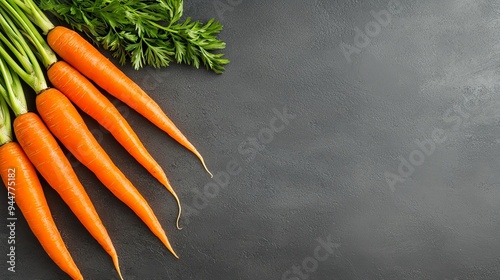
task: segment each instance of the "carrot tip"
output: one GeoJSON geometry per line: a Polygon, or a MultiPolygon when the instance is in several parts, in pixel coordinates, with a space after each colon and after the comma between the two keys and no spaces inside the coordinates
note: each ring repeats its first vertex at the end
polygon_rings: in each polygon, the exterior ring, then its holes
{"type": "Polygon", "coordinates": [[[172,252],[176,259],[179,259],[179,257],[173,250],[172,252]]]}
{"type": "Polygon", "coordinates": [[[178,230],[182,230],[183,228],[179,226],[179,220],[180,216],[179,215],[176,222],[176,226],[178,230]]]}
{"type": "Polygon", "coordinates": [[[161,180],[162,183],[173,196],[176,201],[178,208],[178,214],[176,220],[176,228],[179,230],[183,229],[179,226],[179,223],[182,211],[182,207],[180,201],[180,200],[170,184],[167,178],[165,176],[163,180],[161,180]]]}
{"type": "Polygon", "coordinates": [[[213,177],[213,175],[209,170],[205,163],[203,158],[199,152],[193,147],[194,148],[190,149],[198,158],[201,162],[203,166],[206,171],[210,176],[212,179],[213,177]]]}
{"type": "Polygon", "coordinates": [[[168,242],[164,244],[166,247],[173,255],[176,259],[179,259],[179,256],[177,254],[168,242]]]}
{"type": "Polygon", "coordinates": [[[179,230],[183,229],[179,226],[180,216],[181,218],[182,208],[180,202],[177,196],[178,195],[174,195],[177,202],[178,207],[179,211],[178,209],[178,215],[176,221],[176,226],[178,230],[179,230]]]}
{"type": "Polygon", "coordinates": [[[213,174],[210,172],[205,163],[202,157],[200,156],[199,155],[202,164],[204,168],[210,176],[212,178],[213,178],[213,174]]]}
{"type": "Polygon", "coordinates": [[[172,247],[165,234],[164,233],[158,236],[163,243],[166,248],[175,256],[175,258],[179,259],[179,257],[172,247]]]}
{"type": "Polygon", "coordinates": [[[113,257],[112,255],[112,259],[116,270],[121,280],[124,280],[122,275],[120,269],[118,261],[118,258],[115,254],[113,257]]]}

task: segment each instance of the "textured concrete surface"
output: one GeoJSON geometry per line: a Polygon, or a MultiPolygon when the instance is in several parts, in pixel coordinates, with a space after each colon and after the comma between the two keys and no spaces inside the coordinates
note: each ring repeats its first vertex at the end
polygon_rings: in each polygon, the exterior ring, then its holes
{"type": "MultiPolygon", "coordinates": [[[[107,228],[119,254],[124,277],[129,280],[158,279],[450,279],[500,279],[500,178],[499,174],[500,138],[500,108],[498,64],[500,60],[500,3],[492,0],[354,1],[295,1],[185,0],[185,14],[201,20],[217,17],[225,26],[221,36],[227,43],[226,55],[233,61],[222,76],[184,66],[136,72],[126,67],[122,68],[152,95],[204,155],[216,178],[211,180],[194,157],[134,112],[116,102],[157,160],[166,170],[184,205],[183,231],[174,230],[176,209],[173,198],[107,134],[88,118],[87,122],[104,147],[151,204],[181,258],[176,261],[134,214],[108,192],[88,170],[75,163],[76,168],[107,228]]],[[[86,279],[118,279],[108,256],[82,227],[55,193],[45,185],[55,219],[69,248],[86,279]]],[[[47,257],[18,213],[16,274],[6,271],[7,231],[5,225],[0,227],[1,279],[65,279],[66,275],[47,257]]],[[[6,201],[6,192],[1,192],[1,200],[6,201]]],[[[2,214],[6,223],[6,209],[2,214]]]]}

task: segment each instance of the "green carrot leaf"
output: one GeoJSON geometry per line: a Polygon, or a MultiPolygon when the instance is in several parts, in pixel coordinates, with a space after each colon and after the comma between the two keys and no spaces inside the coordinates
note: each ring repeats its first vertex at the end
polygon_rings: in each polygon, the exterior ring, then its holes
{"type": "MultiPolygon", "coordinates": [[[[77,30],[84,33],[96,44],[111,52],[114,57],[118,58],[121,64],[129,62],[137,69],[149,65],[155,67],[166,67],[173,61],[194,66],[198,68],[202,62],[206,67],[219,74],[224,71],[224,65],[228,64],[230,60],[222,58],[223,54],[213,52],[225,48],[225,43],[217,37],[222,29],[222,25],[213,19],[205,23],[186,18],[184,22],[179,22],[183,14],[183,0],[152,0],[148,1],[134,0],[100,0],[96,1],[84,0],[35,0],[42,9],[50,12],[77,30]]],[[[34,0],[16,0],[27,2],[34,0]]]]}

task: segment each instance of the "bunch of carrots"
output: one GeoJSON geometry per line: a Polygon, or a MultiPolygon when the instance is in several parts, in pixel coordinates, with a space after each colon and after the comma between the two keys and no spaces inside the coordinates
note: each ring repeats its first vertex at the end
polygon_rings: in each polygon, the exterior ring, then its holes
{"type": "Polygon", "coordinates": [[[113,162],[90,132],[74,105],[93,118],[113,135],[119,143],[175,197],[179,210],[176,224],[178,229],[181,207],[179,200],[162,169],[148,152],[128,123],[107,98],[93,85],[92,81],[100,87],[141,114],[197,156],[210,175],[202,156],[165,114],[156,102],[151,99],[143,90],[97,50],[77,33],[63,26],[54,26],[32,0],[0,0],[0,175],[7,188],[10,169],[15,168],[16,172],[15,188],[8,188],[31,229],[47,253],[59,267],[74,279],[84,279],[66,247],[53,220],[38,177],[37,171],[61,197],[84,226],[110,256],[118,274],[122,280],[117,254],[108,233],[85,190],[59,145],[58,141],[95,175],[114,195],[133,210],[174,256],[178,258],[169,241],[163,228],[145,199],[113,162]],[[22,82],[32,88],[36,95],[36,113],[28,109],[22,82]]]}

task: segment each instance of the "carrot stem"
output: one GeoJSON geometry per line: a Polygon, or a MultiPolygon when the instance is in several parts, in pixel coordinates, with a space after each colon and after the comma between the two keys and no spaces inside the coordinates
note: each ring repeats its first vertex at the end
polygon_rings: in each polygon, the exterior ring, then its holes
{"type": "Polygon", "coordinates": [[[3,7],[11,16],[27,35],[27,36],[38,51],[38,52],[45,67],[49,66],[57,61],[57,58],[55,54],[50,48],[44,39],[36,29],[36,28],[31,21],[27,16],[14,1],[10,0],[8,1],[15,4],[8,5],[10,4],[3,2],[1,4],[3,7]]]}
{"type": "MultiPolygon", "coordinates": [[[[7,104],[5,98],[3,98],[4,94],[2,92],[2,98],[0,98],[0,145],[10,142],[13,140],[12,134],[11,119],[9,109],[7,104]]],[[[2,85],[0,92],[6,91],[5,90],[5,89],[2,85]]]]}
{"type": "Polygon", "coordinates": [[[22,85],[17,74],[10,72],[6,65],[2,59],[0,59],[0,73],[3,81],[7,88],[1,88],[0,93],[11,108],[16,116],[26,113],[28,111],[27,106],[26,100],[23,92],[22,85]]]}
{"type": "MultiPolygon", "coordinates": [[[[0,25],[5,36],[19,44],[25,53],[24,58],[28,60],[33,68],[29,69],[22,63],[20,64],[24,66],[19,66],[19,61],[17,62],[13,59],[11,57],[2,44],[0,47],[0,54],[9,65],[11,69],[17,73],[24,81],[38,93],[47,88],[46,80],[44,74],[36,57],[26,41],[25,41],[21,32],[17,28],[15,24],[9,24],[9,15],[5,8],[8,4],[4,1],[0,1],[0,6],[2,7],[0,10],[0,25]]],[[[16,52],[12,45],[8,46],[11,51],[16,52]]],[[[17,59],[22,61],[24,59],[17,59]]]]}
{"type": "Polygon", "coordinates": [[[4,46],[0,44],[0,55],[5,62],[9,65],[11,69],[17,73],[26,83],[30,84],[34,84],[35,82],[35,78],[34,76],[27,72],[13,59],[11,57],[4,47],[4,46]]]}
{"type": "Polygon", "coordinates": [[[27,15],[31,21],[35,22],[36,25],[42,30],[43,34],[47,34],[49,31],[55,27],[52,23],[47,17],[44,12],[40,10],[38,6],[31,0],[8,0],[10,3],[14,3],[22,9],[27,15]]]}
{"type": "Polygon", "coordinates": [[[23,66],[26,69],[30,69],[32,72],[32,66],[30,62],[25,58],[26,54],[21,46],[14,41],[14,46],[12,40],[8,39],[4,34],[0,33],[0,39],[14,55],[19,61],[23,66]]]}

